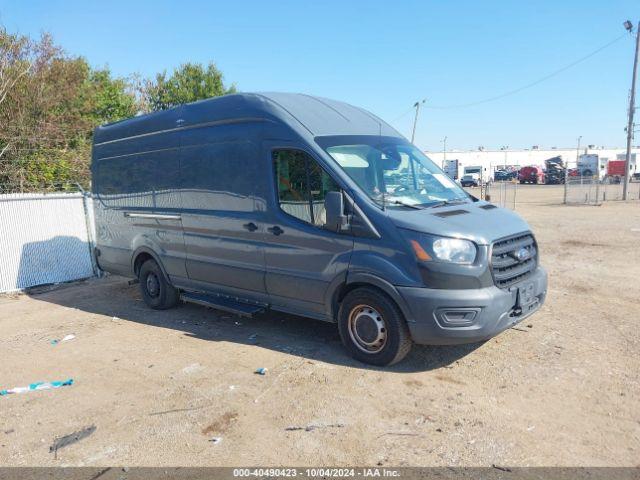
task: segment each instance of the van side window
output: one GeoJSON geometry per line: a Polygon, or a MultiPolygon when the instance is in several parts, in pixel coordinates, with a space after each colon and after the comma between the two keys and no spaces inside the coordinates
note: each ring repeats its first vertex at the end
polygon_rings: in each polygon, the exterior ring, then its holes
{"type": "Polygon", "coordinates": [[[320,166],[314,159],[302,151],[281,149],[273,151],[272,156],[274,167],[275,180],[277,188],[279,205],[284,212],[310,224],[321,227],[326,223],[326,215],[324,207],[324,201],[327,191],[340,191],[340,187],[333,180],[320,166]]]}
{"type": "Polygon", "coordinates": [[[142,153],[134,155],[103,160],[99,160],[97,170],[97,193],[104,204],[111,207],[163,208],[175,206],[176,187],[174,179],[178,177],[178,154],[176,150],[166,150],[168,151],[142,153]]]}

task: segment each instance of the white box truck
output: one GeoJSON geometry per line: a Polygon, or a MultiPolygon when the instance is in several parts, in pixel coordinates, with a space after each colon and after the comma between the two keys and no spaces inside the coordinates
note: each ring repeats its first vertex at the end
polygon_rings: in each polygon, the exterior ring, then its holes
{"type": "Polygon", "coordinates": [[[597,154],[581,154],[578,159],[577,167],[581,176],[586,177],[597,177],[600,181],[605,177],[607,172],[606,168],[608,162],[608,158],[602,158],[597,154]]]}
{"type": "Polygon", "coordinates": [[[459,178],[459,159],[453,159],[451,160],[443,160],[443,170],[451,179],[456,180],[459,178]]]}

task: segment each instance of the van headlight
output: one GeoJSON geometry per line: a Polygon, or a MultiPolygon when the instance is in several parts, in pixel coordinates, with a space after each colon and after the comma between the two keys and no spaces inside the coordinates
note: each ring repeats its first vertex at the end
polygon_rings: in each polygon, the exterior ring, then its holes
{"type": "Polygon", "coordinates": [[[438,261],[465,265],[474,263],[477,255],[477,247],[473,242],[464,239],[445,237],[441,237],[405,230],[403,232],[407,238],[418,260],[423,261],[438,261]]]}
{"type": "Polygon", "coordinates": [[[469,264],[473,263],[476,257],[477,250],[475,245],[470,241],[462,239],[452,238],[438,238],[432,243],[433,252],[438,260],[462,264],[469,264]]]}

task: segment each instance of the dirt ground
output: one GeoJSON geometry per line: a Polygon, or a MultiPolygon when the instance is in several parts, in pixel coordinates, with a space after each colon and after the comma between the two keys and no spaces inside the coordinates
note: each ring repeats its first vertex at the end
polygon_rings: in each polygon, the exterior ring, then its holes
{"type": "Polygon", "coordinates": [[[404,362],[388,369],[371,368],[349,358],[343,351],[334,325],[281,314],[267,314],[249,321],[190,304],[165,312],[150,311],[142,302],[136,286],[128,286],[126,279],[111,276],[62,286],[46,292],[0,297],[0,389],[27,385],[34,381],[74,379],[73,386],[0,397],[0,466],[44,465],[212,466],[223,465],[346,465],[567,466],[636,466],[640,464],[640,302],[640,260],[640,203],[608,203],[599,207],[571,207],[549,204],[547,195],[558,195],[557,187],[522,187],[518,211],[529,221],[540,243],[543,263],[549,271],[550,288],[546,304],[536,315],[484,344],[455,347],[415,347],[404,362]],[[55,439],[93,425],[97,428],[91,435],[54,453],[49,450],[55,439]],[[70,334],[76,338],[53,345],[50,341],[70,334]],[[269,369],[264,377],[253,373],[259,366],[269,369]]]}

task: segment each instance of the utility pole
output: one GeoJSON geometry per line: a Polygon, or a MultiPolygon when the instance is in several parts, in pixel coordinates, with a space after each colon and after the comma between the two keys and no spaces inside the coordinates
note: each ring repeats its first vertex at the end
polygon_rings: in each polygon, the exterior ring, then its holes
{"type": "Polygon", "coordinates": [[[423,101],[418,101],[413,105],[416,109],[413,126],[411,141],[412,145],[414,143],[416,127],[419,113],[420,105],[425,103],[426,99],[421,100],[423,101]]]}
{"type": "Polygon", "coordinates": [[[447,136],[445,136],[443,140],[443,158],[446,163],[446,148],[447,136]]]}
{"type": "MultiPolygon", "coordinates": [[[[635,107],[635,89],[637,69],[638,59],[640,47],[640,21],[636,30],[636,42],[632,78],[628,117],[627,136],[627,142],[625,168],[623,191],[623,200],[628,200],[628,186],[630,178],[631,150],[634,128],[633,123],[635,107]]],[[[633,26],[630,21],[627,20],[624,24],[625,28],[631,33],[633,30],[633,26]]]]}

